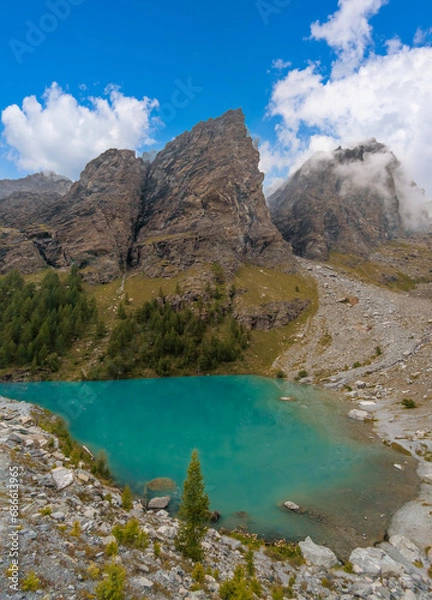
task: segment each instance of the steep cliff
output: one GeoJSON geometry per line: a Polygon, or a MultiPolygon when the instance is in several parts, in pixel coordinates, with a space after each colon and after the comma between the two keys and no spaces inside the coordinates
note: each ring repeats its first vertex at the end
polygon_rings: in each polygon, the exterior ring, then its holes
{"type": "MultiPolygon", "coordinates": [[[[133,269],[144,272],[148,275],[166,277],[195,265],[218,262],[232,274],[241,264],[248,263],[281,268],[287,271],[295,270],[294,259],[290,248],[272,223],[262,190],[263,174],[258,170],[259,154],[247,132],[242,111],[238,110],[199,124],[167,145],[152,162],[136,157],[135,152],[127,150],[109,150],[88,164],[78,180],[64,196],[51,192],[32,193],[21,191],[0,202],[0,226],[16,229],[40,256],[45,266],[63,267],[75,263],[89,281],[108,282],[133,269]]],[[[3,272],[12,267],[5,251],[0,263],[3,272]]],[[[38,260],[33,262],[36,268],[41,268],[38,260]]]]}
{"type": "Polygon", "coordinates": [[[338,149],[331,154],[320,153],[315,155],[289,179],[287,183],[268,199],[272,219],[286,240],[290,242],[296,254],[314,259],[327,259],[330,250],[361,255],[365,255],[378,245],[392,238],[403,235],[405,228],[402,219],[402,204],[406,197],[408,186],[400,164],[387,147],[373,140],[352,149],[338,149]]]}
{"type": "Polygon", "coordinates": [[[150,275],[168,274],[201,263],[218,262],[232,272],[243,262],[293,269],[293,258],[290,249],[271,222],[262,189],[263,176],[258,169],[259,154],[247,132],[242,110],[226,112],[222,117],[199,124],[170,143],[157,156],[150,168],[143,198],[143,209],[138,223],[136,241],[130,252],[130,265],[144,271],[150,275]]]}

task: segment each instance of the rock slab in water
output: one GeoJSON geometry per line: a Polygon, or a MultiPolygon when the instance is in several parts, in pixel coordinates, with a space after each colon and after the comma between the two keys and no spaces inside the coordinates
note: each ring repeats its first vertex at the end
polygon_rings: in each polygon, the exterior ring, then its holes
{"type": "Polygon", "coordinates": [[[291,511],[297,512],[301,510],[301,507],[294,502],[290,501],[287,501],[282,505],[286,508],[291,511]]]}
{"type": "Polygon", "coordinates": [[[60,491],[72,484],[74,481],[74,476],[73,471],[67,469],[63,467],[58,467],[52,470],[52,475],[57,487],[57,490],[60,491]]]}
{"type": "Polygon", "coordinates": [[[329,569],[338,564],[338,560],[333,551],[326,547],[315,544],[311,538],[307,537],[305,541],[299,543],[303,555],[306,561],[316,566],[320,566],[329,569]]]}
{"type": "Polygon", "coordinates": [[[162,497],[157,497],[150,500],[148,504],[148,509],[155,510],[159,510],[164,509],[168,507],[170,501],[170,497],[169,496],[166,496],[162,497]]]}

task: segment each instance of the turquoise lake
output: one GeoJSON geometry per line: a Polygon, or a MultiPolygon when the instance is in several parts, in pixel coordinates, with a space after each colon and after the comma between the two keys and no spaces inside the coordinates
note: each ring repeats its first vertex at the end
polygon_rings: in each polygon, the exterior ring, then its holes
{"type": "Polygon", "coordinates": [[[192,451],[197,447],[212,509],[223,514],[218,526],[229,528],[240,526],[269,538],[301,539],[310,534],[317,543],[329,543],[342,554],[354,543],[377,541],[383,534],[390,516],[406,501],[414,497],[417,480],[409,462],[402,473],[392,465],[406,461],[406,457],[389,450],[380,443],[371,440],[368,426],[347,420],[348,406],[319,390],[282,381],[251,376],[223,376],[217,377],[129,380],[112,382],[0,384],[1,395],[38,404],[64,417],[73,436],[96,453],[102,449],[107,453],[110,467],[117,481],[130,484],[135,492],[142,496],[145,483],[157,477],[169,477],[179,485],[171,506],[175,509],[192,451]],[[289,513],[279,505],[290,499],[306,509],[304,514],[289,513]],[[281,396],[294,396],[296,402],[281,402],[281,396]]]}

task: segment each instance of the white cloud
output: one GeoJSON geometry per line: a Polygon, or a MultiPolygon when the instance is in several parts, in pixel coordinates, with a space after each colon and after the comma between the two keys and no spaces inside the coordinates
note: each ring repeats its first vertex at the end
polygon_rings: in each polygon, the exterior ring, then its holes
{"type": "Polygon", "coordinates": [[[87,162],[109,148],[137,148],[154,142],[151,138],[152,112],[158,105],[157,101],[145,97],[141,100],[123,95],[116,86],[110,86],[106,91],[107,97],[89,97],[89,107],[79,103],[72,95],[65,92],[54,82],[45,92],[42,103],[34,96],[24,98],[21,109],[17,104],[7,107],[2,113],[2,120],[4,127],[3,137],[9,148],[8,157],[16,163],[18,167],[26,171],[53,171],[76,179],[87,162]]]}
{"type": "Polygon", "coordinates": [[[431,28],[424,30],[423,29],[419,27],[416,31],[413,41],[414,45],[423,45],[427,43],[431,43],[432,39],[432,28],[431,28]]]}
{"type": "Polygon", "coordinates": [[[278,70],[283,70],[290,67],[292,64],[292,63],[288,61],[284,61],[283,59],[275,59],[272,64],[272,68],[278,70]]]}
{"type": "Polygon", "coordinates": [[[311,25],[311,38],[317,40],[324,40],[338,54],[338,59],[333,65],[333,77],[337,78],[345,75],[358,67],[365,55],[366,50],[372,42],[372,28],[369,23],[369,19],[376,14],[389,0],[338,0],[339,11],[328,17],[328,21],[323,24],[316,22],[311,25]]]}
{"type": "Polygon", "coordinates": [[[340,0],[338,12],[323,25],[312,25],[313,36],[317,39],[324,39],[339,52],[339,64],[350,65],[342,78],[337,70],[325,75],[321,65],[310,63],[306,68],[291,70],[274,85],[268,114],[280,120],[276,128],[277,144],[264,146],[264,159],[267,186],[283,174],[283,165],[289,165],[290,173],[315,151],[334,149],[337,145],[352,146],[372,137],[389,146],[419,185],[425,188],[432,197],[432,144],[432,124],[430,102],[432,95],[432,48],[428,46],[416,47],[403,46],[397,38],[387,41],[387,54],[379,55],[367,51],[371,38],[371,30],[366,18],[372,15],[385,3],[381,0],[340,0]],[[362,15],[356,32],[354,15],[362,15]]]}

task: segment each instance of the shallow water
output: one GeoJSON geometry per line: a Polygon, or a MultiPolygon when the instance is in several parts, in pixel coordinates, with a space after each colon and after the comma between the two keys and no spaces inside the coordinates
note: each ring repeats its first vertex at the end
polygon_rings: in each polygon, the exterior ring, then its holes
{"type": "Polygon", "coordinates": [[[66,418],[72,435],[95,452],[103,448],[107,453],[111,470],[118,481],[129,484],[141,496],[146,482],[156,477],[169,477],[178,483],[178,489],[174,496],[177,501],[193,448],[198,449],[212,508],[222,514],[221,527],[232,528],[239,525],[267,537],[303,538],[310,534],[317,543],[327,543],[343,555],[356,544],[375,541],[382,537],[391,514],[404,502],[414,497],[417,480],[411,467],[414,461],[408,460],[402,473],[393,467],[394,462],[403,463],[407,458],[368,439],[366,424],[352,423],[346,418],[347,410],[341,402],[312,387],[298,386],[282,381],[250,376],[213,377],[119,381],[115,382],[0,384],[0,395],[36,403],[66,418]],[[308,510],[302,515],[291,513],[277,506],[286,500],[294,501],[308,510]],[[280,396],[295,396],[296,402],[280,402],[280,396]]]}

